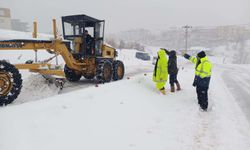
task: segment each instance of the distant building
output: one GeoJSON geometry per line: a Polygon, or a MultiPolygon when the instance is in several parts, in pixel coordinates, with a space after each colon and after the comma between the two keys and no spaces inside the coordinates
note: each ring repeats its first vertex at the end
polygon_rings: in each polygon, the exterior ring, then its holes
{"type": "Polygon", "coordinates": [[[23,22],[18,19],[11,19],[11,22],[12,30],[21,31],[28,32],[28,23],[27,22],[23,22]]]}
{"type": "Polygon", "coordinates": [[[0,8],[0,28],[3,29],[11,29],[11,16],[10,9],[6,8],[0,8]]]}
{"type": "Polygon", "coordinates": [[[28,23],[24,22],[20,21],[22,20],[16,19],[11,19],[11,12],[9,8],[0,8],[0,29],[6,29],[11,30],[22,31],[27,32],[29,28],[28,27],[28,23]]]}

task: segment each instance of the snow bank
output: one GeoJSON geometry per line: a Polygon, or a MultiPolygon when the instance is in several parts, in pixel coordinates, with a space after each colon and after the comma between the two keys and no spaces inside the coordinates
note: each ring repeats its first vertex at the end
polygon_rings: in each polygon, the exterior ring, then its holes
{"type": "MultiPolygon", "coordinates": [[[[33,39],[32,37],[32,33],[30,32],[23,32],[10,30],[0,29],[0,40],[18,39],[33,39]]],[[[46,34],[38,33],[38,37],[36,37],[42,40],[47,40],[53,38],[53,36],[48,34],[46,34]]]]}
{"type": "Polygon", "coordinates": [[[115,82],[85,89],[49,98],[43,101],[36,101],[19,105],[2,108],[0,114],[1,122],[0,149],[9,150],[29,150],[58,149],[62,150],[73,149],[86,149],[90,150],[103,149],[115,150],[120,149],[124,150],[131,149],[141,150],[164,149],[183,149],[187,150],[200,149],[216,149],[221,150],[248,149],[250,145],[249,136],[249,126],[239,108],[235,103],[229,92],[220,93],[225,88],[221,79],[213,80],[213,90],[210,91],[210,106],[211,112],[205,113],[199,111],[194,88],[191,86],[192,80],[185,79],[191,79],[193,70],[188,67],[180,72],[180,80],[183,90],[176,93],[170,93],[168,88],[166,96],[161,95],[155,88],[154,84],[151,80],[152,76],[148,74],[146,76],[142,74],[123,81],[115,82]],[[221,83],[215,85],[215,82],[221,83]]]}
{"type": "Polygon", "coordinates": [[[48,82],[46,80],[42,75],[38,74],[31,74],[27,77],[26,77],[23,83],[23,87],[20,94],[17,99],[13,102],[14,106],[16,104],[20,104],[33,101],[39,100],[57,95],[58,95],[59,91],[61,90],[53,84],[51,84],[48,82]]]}
{"type": "MultiPolygon", "coordinates": [[[[215,57],[209,57],[215,65],[213,72],[209,94],[209,113],[200,112],[197,102],[195,89],[191,86],[194,75],[194,66],[190,64],[182,57],[178,57],[178,63],[180,68],[178,77],[182,87],[181,92],[170,93],[167,85],[167,95],[163,96],[156,90],[150,73],[144,74],[153,70],[153,66],[150,61],[143,61],[135,58],[135,50],[120,50],[118,59],[123,60],[126,68],[126,76],[124,80],[100,85],[96,87],[88,80],[82,80],[76,84],[67,84],[61,95],[58,95],[58,89],[45,83],[45,80],[39,75],[30,74],[26,71],[22,72],[24,76],[24,86],[21,94],[14,104],[0,108],[0,150],[50,150],[58,149],[62,150],[75,149],[81,149],[96,150],[102,149],[115,150],[119,149],[124,150],[132,149],[141,150],[177,149],[194,150],[213,149],[222,150],[236,150],[234,149],[247,150],[250,146],[250,127],[245,115],[232,93],[227,87],[221,77],[226,75],[224,73],[224,65],[217,65],[231,62],[226,59],[215,57]],[[42,98],[44,100],[35,101],[42,98]]],[[[243,84],[246,88],[249,78],[245,68],[240,66],[232,66],[226,74],[237,73],[232,75],[237,78],[240,73],[246,77],[234,80],[243,84]]],[[[16,63],[25,61],[28,57],[24,56],[17,57],[17,51],[9,61],[16,63]]],[[[0,52],[1,59],[11,56],[7,53],[0,52]]],[[[158,49],[152,47],[152,53],[156,53],[158,49]]],[[[222,52],[222,56],[227,53],[222,52]]]]}

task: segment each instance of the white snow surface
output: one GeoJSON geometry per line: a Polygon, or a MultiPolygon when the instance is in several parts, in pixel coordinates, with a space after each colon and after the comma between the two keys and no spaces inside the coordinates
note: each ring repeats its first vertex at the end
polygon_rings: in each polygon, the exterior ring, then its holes
{"type": "MultiPolygon", "coordinates": [[[[123,61],[125,65],[126,73],[123,80],[99,85],[96,87],[93,81],[83,79],[78,83],[67,83],[62,91],[52,85],[46,84],[45,80],[39,75],[30,73],[26,71],[21,71],[24,81],[22,92],[13,104],[0,108],[0,150],[56,150],[80,149],[97,150],[103,149],[114,150],[127,150],[131,149],[142,150],[248,150],[250,146],[250,112],[247,106],[250,106],[249,97],[249,78],[250,69],[249,65],[240,65],[226,64],[221,57],[209,57],[214,64],[213,72],[209,92],[209,112],[201,112],[197,103],[195,89],[192,85],[194,74],[194,66],[181,57],[178,57],[179,71],[178,79],[181,84],[182,90],[174,93],[170,93],[169,88],[169,84],[166,85],[167,91],[167,95],[162,95],[155,89],[155,85],[152,81],[152,71],[154,67],[151,61],[143,61],[135,58],[135,50],[119,50],[119,59],[123,61]]],[[[24,62],[29,56],[18,59],[14,56],[9,58],[11,51],[4,52],[0,51],[0,59],[7,58],[14,63],[24,62]]],[[[40,57],[46,57],[42,53],[40,57]]]]}
{"type": "MultiPolygon", "coordinates": [[[[23,32],[10,30],[0,29],[0,34],[1,32],[0,39],[0,40],[4,40],[17,39],[35,39],[33,38],[32,37],[32,33],[30,32],[23,32]]],[[[53,35],[46,34],[40,33],[38,33],[38,37],[36,38],[43,40],[48,40],[54,37],[53,36],[53,35]]]]}
{"type": "Polygon", "coordinates": [[[41,150],[48,149],[94,149],[144,149],[148,150],[157,149],[214,149],[229,150],[240,149],[247,150],[250,145],[249,136],[249,125],[243,113],[228,90],[220,77],[220,74],[214,73],[214,78],[212,81],[209,95],[210,99],[209,113],[199,111],[194,90],[191,86],[191,80],[184,80],[192,77],[192,69],[186,68],[180,72],[179,78],[184,90],[176,93],[169,93],[169,89],[166,96],[161,95],[154,87],[150,74],[145,75],[141,74],[122,81],[101,85],[64,94],[41,100],[17,105],[8,106],[0,110],[1,125],[0,132],[0,148],[6,150],[24,149],[22,150],[37,149],[41,150]]]}

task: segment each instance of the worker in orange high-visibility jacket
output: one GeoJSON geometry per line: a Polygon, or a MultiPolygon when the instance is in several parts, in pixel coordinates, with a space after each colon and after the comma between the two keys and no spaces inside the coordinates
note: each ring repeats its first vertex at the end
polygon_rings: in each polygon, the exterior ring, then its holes
{"type": "Polygon", "coordinates": [[[195,64],[195,76],[193,84],[196,88],[198,102],[202,111],[207,111],[208,103],[208,92],[210,81],[212,69],[212,64],[208,59],[204,51],[202,51],[198,53],[196,57],[195,56],[191,56],[187,54],[183,54],[185,55],[183,56],[191,62],[195,64]]]}
{"type": "Polygon", "coordinates": [[[165,95],[166,93],[165,89],[165,85],[168,79],[168,62],[167,55],[165,49],[162,48],[157,52],[158,56],[155,66],[153,76],[153,80],[156,84],[156,88],[163,94],[165,95]]]}

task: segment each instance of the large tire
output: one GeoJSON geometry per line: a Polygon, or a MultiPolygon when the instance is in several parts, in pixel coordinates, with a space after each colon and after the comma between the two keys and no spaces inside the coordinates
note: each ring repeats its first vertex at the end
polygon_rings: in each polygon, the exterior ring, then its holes
{"type": "Polygon", "coordinates": [[[94,78],[96,76],[93,74],[83,74],[84,78],[90,80],[94,78]]]}
{"type": "Polygon", "coordinates": [[[20,93],[22,86],[22,80],[21,75],[18,70],[15,66],[5,61],[0,61],[0,105],[6,105],[11,103],[17,98],[20,93]]]}
{"type": "Polygon", "coordinates": [[[67,80],[71,82],[75,82],[79,81],[82,75],[80,74],[78,74],[73,70],[67,67],[67,65],[65,65],[64,70],[65,75],[67,80]]]}
{"type": "Polygon", "coordinates": [[[108,61],[101,61],[103,62],[99,62],[97,70],[97,74],[96,78],[99,83],[101,83],[110,82],[112,78],[112,63],[108,61]]]}
{"type": "Polygon", "coordinates": [[[123,79],[125,70],[124,67],[124,65],[122,61],[117,60],[113,62],[113,80],[115,81],[123,79]]]}

